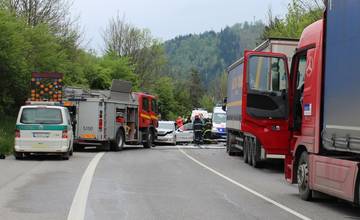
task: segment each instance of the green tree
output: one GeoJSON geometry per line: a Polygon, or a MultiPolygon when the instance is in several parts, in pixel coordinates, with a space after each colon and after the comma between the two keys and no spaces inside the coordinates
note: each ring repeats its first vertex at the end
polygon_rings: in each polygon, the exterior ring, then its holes
{"type": "Polygon", "coordinates": [[[203,95],[200,100],[201,107],[208,111],[208,112],[212,112],[213,108],[215,104],[214,99],[214,97],[207,95],[203,95]]]}
{"type": "Polygon", "coordinates": [[[190,77],[188,81],[188,86],[190,98],[190,101],[192,108],[198,108],[202,107],[200,103],[201,97],[203,96],[204,92],[202,80],[200,78],[200,74],[197,70],[193,69],[192,68],[190,77]]]}
{"type": "Polygon", "coordinates": [[[209,94],[212,96],[215,103],[222,103],[224,98],[227,96],[227,77],[228,75],[226,71],[223,72],[223,73],[219,75],[210,83],[209,94]]]}
{"type": "Polygon", "coordinates": [[[130,24],[123,18],[118,15],[111,19],[104,33],[105,50],[105,54],[117,55],[119,57],[127,57],[134,67],[134,71],[138,76],[140,88],[144,91],[151,91],[164,67],[166,62],[165,51],[164,53],[163,45],[151,36],[151,32],[146,29],[140,29],[130,24]]]}
{"type": "Polygon", "coordinates": [[[25,22],[21,16],[18,17],[8,11],[0,10],[0,30],[2,34],[0,37],[1,50],[0,48],[0,112],[12,115],[16,113],[16,109],[28,98],[31,73],[35,71],[56,72],[60,72],[65,74],[65,82],[67,86],[72,85],[82,85],[86,86],[87,82],[85,74],[95,64],[93,56],[84,51],[76,47],[76,41],[67,37],[61,36],[52,32],[47,24],[39,24],[35,26],[30,26],[25,22]]]}
{"type": "Polygon", "coordinates": [[[161,117],[163,120],[167,120],[174,119],[177,103],[175,100],[174,93],[174,88],[173,81],[171,78],[167,77],[162,77],[157,80],[157,81],[154,88],[154,94],[158,95],[159,100],[159,104],[161,117]]]}
{"type": "Polygon", "coordinates": [[[19,21],[8,13],[4,11],[0,11],[0,33],[1,31],[0,40],[0,90],[0,114],[12,114],[15,107],[22,102],[26,92],[26,86],[28,83],[27,78],[30,80],[27,76],[28,64],[26,58],[27,53],[26,52],[31,46],[29,42],[27,42],[25,37],[26,27],[24,23],[19,21]]]}
{"type": "Polygon", "coordinates": [[[174,95],[177,102],[176,110],[175,112],[177,116],[185,116],[190,114],[192,109],[192,105],[191,103],[189,87],[188,87],[187,83],[183,82],[180,81],[180,82],[175,83],[175,88],[174,95]]]}
{"type": "Polygon", "coordinates": [[[323,3],[318,0],[293,0],[288,6],[288,11],[284,19],[281,19],[277,17],[273,17],[271,9],[269,10],[268,15],[268,24],[264,30],[262,38],[265,39],[272,37],[300,38],[301,34],[305,27],[318,20],[322,18],[324,7],[323,3]]]}

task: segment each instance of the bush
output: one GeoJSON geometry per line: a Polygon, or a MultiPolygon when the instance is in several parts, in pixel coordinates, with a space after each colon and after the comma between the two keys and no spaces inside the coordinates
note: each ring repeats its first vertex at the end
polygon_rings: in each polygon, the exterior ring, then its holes
{"type": "Polygon", "coordinates": [[[0,120],[0,154],[11,154],[13,149],[14,143],[14,134],[16,119],[12,117],[1,117],[0,120]]]}

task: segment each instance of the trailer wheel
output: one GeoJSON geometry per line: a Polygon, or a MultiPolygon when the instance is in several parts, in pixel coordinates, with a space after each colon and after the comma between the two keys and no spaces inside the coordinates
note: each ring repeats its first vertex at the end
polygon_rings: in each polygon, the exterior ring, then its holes
{"type": "Polygon", "coordinates": [[[124,139],[125,139],[124,137],[124,133],[122,129],[119,129],[116,136],[116,142],[113,148],[114,151],[119,151],[123,150],[124,142],[125,142],[124,139]]]}
{"type": "Polygon", "coordinates": [[[247,137],[244,137],[244,141],[243,154],[243,159],[245,163],[249,163],[248,162],[249,157],[248,159],[248,154],[249,146],[248,148],[249,142],[247,137]]]}
{"type": "Polygon", "coordinates": [[[311,200],[312,196],[312,191],[309,186],[309,171],[308,158],[308,154],[305,150],[301,155],[299,161],[297,169],[297,176],[298,186],[299,192],[301,199],[308,201],[311,200]]]}

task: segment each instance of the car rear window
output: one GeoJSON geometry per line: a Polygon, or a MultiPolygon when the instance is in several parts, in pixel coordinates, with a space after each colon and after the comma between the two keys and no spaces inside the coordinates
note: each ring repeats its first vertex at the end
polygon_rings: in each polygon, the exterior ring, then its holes
{"type": "Polygon", "coordinates": [[[60,109],[42,108],[27,108],[23,109],[21,117],[20,122],[24,124],[61,124],[63,123],[61,111],[60,109]]]}

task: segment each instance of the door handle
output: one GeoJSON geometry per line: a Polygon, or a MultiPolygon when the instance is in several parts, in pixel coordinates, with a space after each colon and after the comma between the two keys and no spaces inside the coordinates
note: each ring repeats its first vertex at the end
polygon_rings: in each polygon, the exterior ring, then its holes
{"type": "Polygon", "coordinates": [[[271,125],[271,130],[274,131],[280,131],[281,129],[279,125],[273,125],[272,127],[271,125]]]}

